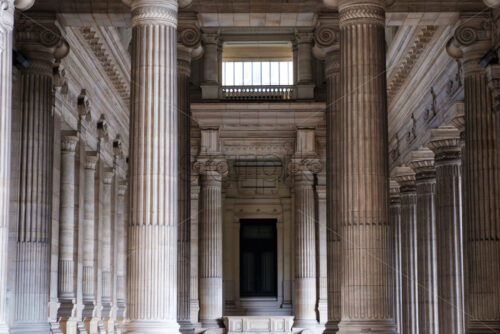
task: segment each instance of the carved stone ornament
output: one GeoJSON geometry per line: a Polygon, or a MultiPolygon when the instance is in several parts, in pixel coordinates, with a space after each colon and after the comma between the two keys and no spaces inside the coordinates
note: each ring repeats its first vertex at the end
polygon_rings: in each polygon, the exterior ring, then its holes
{"type": "Polygon", "coordinates": [[[229,172],[229,167],[226,161],[222,159],[210,159],[208,160],[200,160],[194,163],[193,168],[193,172],[196,174],[206,175],[210,172],[217,172],[223,177],[227,176],[229,172]]]}
{"type": "Polygon", "coordinates": [[[77,103],[78,112],[80,120],[81,121],[89,122],[92,120],[91,113],[91,109],[90,102],[87,93],[86,89],[82,89],[80,95],[78,96],[77,103]]]}
{"type": "Polygon", "coordinates": [[[98,122],[97,123],[98,136],[100,140],[108,141],[109,139],[108,126],[106,118],[104,114],[102,114],[98,122]]]}
{"type": "Polygon", "coordinates": [[[53,85],[57,92],[58,89],[60,93],[60,94],[66,97],[69,91],[68,81],[66,77],[66,70],[64,66],[61,61],[62,60],[57,60],[54,65],[53,70],[53,85]]]}
{"type": "Polygon", "coordinates": [[[296,159],[293,159],[288,165],[288,174],[291,175],[297,175],[305,172],[309,172],[314,174],[318,174],[322,171],[322,167],[321,163],[319,159],[304,159],[300,160],[296,159]]]}
{"type": "Polygon", "coordinates": [[[321,60],[325,60],[329,52],[339,51],[340,47],[340,32],[338,24],[331,23],[324,23],[319,21],[314,33],[314,42],[313,53],[316,58],[321,60]]]}
{"type": "Polygon", "coordinates": [[[122,145],[122,139],[120,134],[118,134],[113,142],[113,151],[115,160],[120,160],[124,158],[124,155],[122,145]]]}

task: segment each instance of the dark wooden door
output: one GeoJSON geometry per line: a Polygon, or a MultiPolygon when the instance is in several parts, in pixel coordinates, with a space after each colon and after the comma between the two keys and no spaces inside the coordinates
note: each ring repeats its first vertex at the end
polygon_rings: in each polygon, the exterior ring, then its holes
{"type": "Polygon", "coordinates": [[[273,297],[277,296],[277,250],[276,219],[263,219],[261,220],[241,220],[240,239],[240,297],[273,297]]]}

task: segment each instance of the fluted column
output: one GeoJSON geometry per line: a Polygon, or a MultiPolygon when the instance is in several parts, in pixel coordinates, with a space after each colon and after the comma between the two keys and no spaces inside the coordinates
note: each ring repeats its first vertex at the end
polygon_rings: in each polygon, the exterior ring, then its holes
{"type": "Polygon", "coordinates": [[[317,296],[316,285],[316,252],[314,186],[315,174],[321,170],[321,166],[318,160],[304,160],[295,162],[290,165],[290,173],[294,177],[295,197],[295,225],[294,229],[295,237],[295,252],[294,256],[295,262],[294,300],[295,318],[294,327],[299,328],[311,328],[317,326],[316,305],[317,296]]]}
{"type": "Polygon", "coordinates": [[[12,79],[12,34],[14,22],[14,0],[0,2],[0,255],[0,296],[0,333],[8,333],[6,302],[8,251],[9,215],[10,183],[11,127],[12,79]]]}
{"type": "Polygon", "coordinates": [[[84,222],[82,227],[83,231],[83,243],[82,248],[83,254],[82,258],[83,264],[83,273],[82,292],[84,308],[83,317],[89,319],[93,317],[94,308],[96,304],[95,275],[95,187],[95,175],[97,162],[99,158],[97,152],[87,152],[84,167],[85,171],[84,198],[84,222]]]}
{"type": "Polygon", "coordinates": [[[177,64],[178,70],[177,74],[178,86],[178,148],[179,152],[178,169],[178,269],[178,285],[177,289],[178,293],[178,300],[177,319],[179,323],[181,331],[192,329],[190,318],[190,288],[191,284],[190,277],[191,268],[190,266],[191,256],[190,252],[191,248],[191,207],[191,197],[190,193],[191,189],[191,139],[190,132],[191,127],[190,104],[190,86],[191,64],[192,57],[197,55],[194,48],[200,47],[201,39],[201,35],[194,22],[186,22],[182,21],[179,25],[177,56],[177,64]]]}
{"type": "Polygon", "coordinates": [[[432,137],[429,146],[435,153],[436,177],[436,201],[437,213],[436,220],[437,258],[437,269],[439,301],[438,307],[439,315],[439,334],[455,333],[460,334],[465,333],[464,295],[463,246],[462,201],[461,153],[460,132],[452,126],[432,130],[432,137]]]}
{"type": "Polygon", "coordinates": [[[317,286],[318,288],[317,303],[318,322],[323,325],[328,321],[328,295],[327,282],[328,280],[327,271],[327,213],[326,186],[322,185],[315,186],[317,203],[316,208],[316,214],[317,220],[316,232],[317,266],[318,264],[317,273],[317,286]]]}
{"type": "Polygon", "coordinates": [[[417,213],[416,230],[417,267],[418,297],[418,317],[419,331],[422,333],[435,334],[439,334],[438,310],[437,272],[436,253],[436,205],[435,201],[436,185],[436,177],[434,165],[434,153],[426,148],[422,148],[412,153],[412,160],[409,164],[416,174],[417,213]]]}
{"type": "Polygon", "coordinates": [[[102,292],[101,299],[103,308],[102,313],[103,318],[109,318],[111,309],[112,299],[112,279],[111,264],[112,250],[111,246],[112,238],[112,228],[111,211],[112,199],[111,201],[112,193],[112,187],[114,176],[114,171],[111,169],[106,169],[103,175],[103,190],[102,195],[103,203],[102,226],[100,233],[102,233],[102,239],[101,243],[102,249],[102,269],[102,292]]]}
{"type": "Polygon", "coordinates": [[[223,301],[222,240],[222,177],[227,175],[228,167],[226,162],[222,160],[202,160],[195,163],[194,168],[201,176],[200,207],[199,248],[199,294],[200,312],[199,317],[202,327],[207,328],[217,328],[222,326],[221,319],[223,315],[223,301]]]}
{"type": "Polygon", "coordinates": [[[191,299],[190,301],[191,323],[195,325],[199,326],[199,292],[198,294],[199,286],[199,281],[198,277],[199,273],[198,269],[199,261],[199,201],[200,187],[198,184],[198,176],[192,176],[191,179],[191,248],[191,285],[190,289],[191,299]]]}
{"type": "Polygon", "coordinates": [[[500,194],[498,161],[497,157],[498,149],[497,132],[492,102],[492,95],[487,86],[487,76],[479,61],[491,47],[491,21],[489,15],[478,15],[471,18],[467,17],[455,32],[454,37],[448,45],[448,54],[463,61],[464,75],[465,117],[466,129],[465,133],[464,182],[464,220],[467,255],[467,275],[465,290],[466,313],[468,317],[466,333],[474,334],[500,330],[500,259],[500,194]]]}
{"type": "Polygon", "coordinates": [[[15,301],[13,333],[47,333],[49,329],[48,316],[50,248],[52,158],[52,140],[53,136],[51,111],[52,103],[52,70],[55,57],[61,58],[66,55],[69,49],[66,43],[60,39],[60,34],[53,20],[40,20],[35,22],[23,19],[17,27],[16,36],[17,47],[31,62],[30,66],[21,70],[21,87],[22,91],[21,110],[22,127],[20,152],[23,152],[20,169],[19,226],[17,238],[15,301]],[[45,28],[40,30],[39,24],[45,28]]]}
{"type": "Polygon", "coordinates": [[[128,245],[128,288],[127,311],[130,322],[124,325],[128,333],[178,333],[177,314],[177,244],[178,202],[177,183],[178,169],[177,164],[178,152],[177,73],[177,0],[133,0],[127,2],[131,3],[133,32],[132,45],[132,74],[130,156],[130,209],[128,245]]]}
{"type": "Polygon", "coordinates": [[[401,317],[402,321],[401,326],[402,333],[418,333],[418,308],[417,263],[417,234],[416,230],[417,218],[416,206],[417,204],[415,178],[415,173],[410,167],[398,167],[395,172],[394,179],[400,184],[401,212],[401,274],[402,278],[401,285],[401,295],[402,313],[401,317]]]}
{"type": "Polygon", "coordinates": [[[392,272],[393,250],[392,230],[389,221],[388,158],[388,138],[386,87],[385,68],[386,63],[385,50],[385,3],[381,0],[340,0],[339,11],[341,42],[341,80],[342,94],[340,122],[341,180],[341,192],[340,190],[343,256],[342,301],[342,319],[339,325],[341,333],[356,333],[367,331],[382,333],[394,333],[393,310],[393,281],[392,272]]]}
{"type": "Polygon", "coordinates": [[[394,282],[394,317],[396,328],[396,333],[402,333],[401,324],[402,326],[402,307],[401,303],[402,297],[401,285],[402,281],[401,262],[401,209],[400,186],[395,180],[391,179],[390,182],[390,209],[389,211],[391,226],[394,232],[394,266],[393,270],[394,282]]]}
{"type": "Polygon", "coordinates": [[[127,183],[121,183],[118,187],[117,208],[118,218],[117,247],[117,253],[115,257],[116,265],[116,281],[117,319],[121,322],[125,318],[126,306],[126,298],[127,252],[126,246],[127,242],[127,217],[125,208],[128,206],[126,202],[126,194],[128,186],[127,183]]]}
{"type": "Polygon", "coordinates": [[[61,168],[60,191],[59,255],[58,278],[58,298],[61,305],[58,311],[61,327],[66,328],[66,334],[76,333],[76,284],[75,255],[76,251],[75,246],[75,172],[75,151],[79,140],[78,133],[72,133],[62,134],[61,147],[61,168]]]}

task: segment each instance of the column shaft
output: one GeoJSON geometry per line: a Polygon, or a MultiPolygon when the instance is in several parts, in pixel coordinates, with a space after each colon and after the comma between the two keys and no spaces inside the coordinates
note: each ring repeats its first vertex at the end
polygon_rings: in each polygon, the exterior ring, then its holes
{"type": "Polygon", "coordinates": [[[12,34],[14,19],[13,15],[14,11],[14,1],[9,1],[5,2],[6,8],[0,8],[0,255],[0,292],[0,333],[8,333],[6,304],[7,280],[9,217],[10,186],[11,124],[12,82],[12,34]]]}
{"type": "Polygon", "coordinates": [[[460,334],[465,333],[464,305],[463,254],[462,194],[461,160],[460,135],[455,128],[445,129],[439,128],[430,145],[436,155],[436,205],[437,209],[436,224],[436,233],[438,249],[437,254],[437,268],[439,300],[438,308],[439,316],[439,334],[455,333],[460,334]],[[439,138],[439,131],[444,132],[446,137],[439,138]],[[451,132],[452,136],[446,134],[451,132]]]}
{"type": "Polygon", "coordinates": [[[95,241],[95,178],[96,166],[98,158],[97,153],[87,153],[85,164],[84,205],[84,220],[82,228],[83,230],[83,243],[82,247],[83,255],[83,277],[82,288],[83,302],[85,306],[84,313],[84,317],[88,318],[92,317],[92,313],[96,302],[95,279],[95,250],[96,246],[95,241]]]}
{"type": "Polygon", "coordinates": [[[221,175],[217,172],[208,172],[201,176],[200,211],[201,217],[199,232],[200,247],[199,288],[200,310],[200,321],[203,327],[219,327],[223,313],[222,280],[222,205],[222,192],[221,175]]]}
{"type": "Polygon", "coordinates": [[[128,234],[128,290],[127,313],[130,320],[126,325],[127,333],[178,333],[177,314],[177,199],[178,156],[177,69],[177,1],[131,0],[133,29],[132,48],[132,90],[131,100],[130,165],[130,217],[128,234]]]}
{"type": "Polygon", "coordinates": [[[401,253],[401,240],[402,236],[401,231],[401,203],[399,185],[397,182],[391,180],[390,185],[390,208],[389,212],[391,224],[394,232],[394,266],[393,275],[395,280],[394,289],[394,316],[397,333],[402,333],[402,304],[401,306],[402,298],[402,290],[401,253]]]}
{"type": "Polygon", "coordinates": [[[488,89],[485,73],[479,70],[469,73],[465,73],[464,89],[465,93],[465,119],[466,123],[465,142],[464,184],[465,202],[465,220],[467,240],[467,270],[468,276],[466,288],[466,311],[469,316],[467,333],[482,333],[489,330],[500,330],[500,210],[497,150],[497,136],[494,115],[492,111],[492,97],[488,89]]]}
{"type": "Polygon", "coordinates": [[[382,333],[394,333],[393,310],[393,280],[392,273],[393,239],[388,214],[388,155],[386,85],[385,70],[386,61],[385,52],[385,14],[384,1],[374,0],[359,1],[341,0],[339,6],[341,37],[341,84],[343,95],[340,120],[341,174],[341,211],[343,256],[342,299],[342,320],[339,325],[341,333],[357,333],[365,331],[376,331],[382,333]]]}
{"type": "Polygon", "coordinates": [[[327,146],[327,243],[328,298],[328,320],[326,327],[329,334],[336,333],[338,329],[338,324],[341,319],[341,252],[340,207],[340,186],[341,180],[340,159],[340,129],[339,125],[340,119],[340,53],[328,54],[325,62],[327,83],[327,146]]]}
{"type": "Polygon", "coordinates": [[[199,198],[200,188],[198,184],[198,178],[195,177],[196,183],[191,188],[191,217],[190,215],[191,223],[191,269],[191,285],[190,289],[191,299],[190,303],[191,321],[192,324],[198,324],[199,318],[199,296],[198,292],[199,288],[199,281],[198,276],[199,272],[198,268],[199,260],[199,219],[199,198]]]}
{"type": "Polygon", "coordinates": [[[73,303],[76,303],[75,278],[75,223],[75,151],[78,140],[77,135],[63,135],[61,146],[61,166],[60,207],[59,242],[59,259],[58,296],[62,306],[59,311],[59,315],[63,317],[70,317],[73,303]]]}
{"type": "Polygon", "coordinates": [[[103,309],[102,313],[104,318],[108,318],[110,314],[112,299],[112,263],[111,259],[112,255],[112,219],[111,215],[112,195],[112,188],[114,173],[113,171],[105,171],[103,179],[103,190],[102,194],[103,204],[102,225],[101,229],[102,239],[102,294],[101,298],[103,309]]]}
{"type": "Polygon", "coordinates": [[[327,285],[328,277],[327,268],[328,264],[327,251],[327,209],[326,190],[326,186],[316,186],[316,197],[317,203],[316,207],[317,209],[316,216],[317,220],[316,233],[316,243],[317,255],[316,259],[317,263],[317,284],[318,288],[317,305],[317,310],[319,323],[324,325],[328,319],[328,292],[327,285]]]}
{"type": "Polygon", "coordinates": [[[127,217],[125,211],[125,207],[127,206],[126,199],[127,183],[123,184],[120,184],[118,190],[117,206],[118,220],[117,245],[116,266],[117,270],[116,275],[117,276],[116,280],[117,288],[116,286],[117,314],[117,319],[122,319],[125,317],[126,303],[126,278],[127,270],[126,266],[127,262],[127,250],[126,246],[127,236],[127,217]]]}
{"type": "Polygon", "coordinates": [[[178,314],[177,319],[182,329],[190,327],[190,287],[191,283],[190,278],[190,256],[191,238],[190,234],[191,230],[190,221],[191,211],[190,207],[191,201],[191,158],[190,151],[191,147],[190,138],[191,119],[190,114],[189,84],[190,68],[190,50],[181,46],[178,49],[178,73],[177,77],[178,81],[178,121],[179,135],[178,144],[179,156],[178,167],[179,171],[178,176],[178,270],[178,314]]]}
{"type": "Polygon", "coordinates": [[[294,284],[295,292],[294,297],[295,320],[294,327],[301,328],[308,328],[317,326],[316,307],[316,261],[315,214],[314,191],[313,187],[314,181],[314,174],[307,171],[298,171],[295,177],[295,280],[294,284]]]}

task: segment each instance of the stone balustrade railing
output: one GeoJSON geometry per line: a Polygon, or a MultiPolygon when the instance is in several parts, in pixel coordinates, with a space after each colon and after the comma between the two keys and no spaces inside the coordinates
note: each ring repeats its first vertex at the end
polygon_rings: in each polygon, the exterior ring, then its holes
{"type": "Polygon", "coordinates": [[[251,100],[292,100],[296,99],[296,90],[294,86],[224,86],[220,88],[220,98],[228,100],[242,100],[246,101],[251,100]]]}

